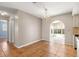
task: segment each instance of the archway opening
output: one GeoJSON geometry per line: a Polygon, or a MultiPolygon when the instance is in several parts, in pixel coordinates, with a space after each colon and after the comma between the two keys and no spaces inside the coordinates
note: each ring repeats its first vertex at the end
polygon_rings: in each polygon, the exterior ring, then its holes
{"type": "Polygon", "coordinates": [[[64,29],[65,31],[65,26],[63,22],[59,20],[55,20],[57,21],[53,21],[50,26],[50,41],[54,42],[55,43],[59,43],[64,44],[65,42],[65,34],[64,29]]]}

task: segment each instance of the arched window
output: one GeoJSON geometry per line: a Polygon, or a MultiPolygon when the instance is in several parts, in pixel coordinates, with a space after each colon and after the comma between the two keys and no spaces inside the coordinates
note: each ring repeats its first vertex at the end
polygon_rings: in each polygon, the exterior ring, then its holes
{"type": "Polygon", "coordinates": [[[57,21],[52,22],[51,27],[51,34],[64,34],[64,30],[65,26],[64,26],[63,22],[62,22],[58,20],[55,20],[57,21]]]}

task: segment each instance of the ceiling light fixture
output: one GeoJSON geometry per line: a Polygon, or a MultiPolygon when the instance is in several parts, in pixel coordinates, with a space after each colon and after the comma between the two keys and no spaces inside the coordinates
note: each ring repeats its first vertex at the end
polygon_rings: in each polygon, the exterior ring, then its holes
{"type": "Polygon", "coordinates": [[[32,2],[35,6],[43,9],[44,10],[44,14],[43,18],[46,19],[47,19],[48,15],[47,16],[48,12],[47,14],[48,9],[44,6],[46,5],[36,2],[32,2]]]}
{"type": "Polygon", "coordinates": [[[0,14],[3,16],[7,16],[8,14],[8,13],[4,11],[0,11],[0,14]]]}
{"type": "Polygon", "coordinates": [[[7,15],[9,14],[6,12],[2,12],[1,15],[4,15],[2,16],[7,15]]]}
{"type": "Polygon", "coordinates": [[[45,18],[49,17],[47,15],[47,11],[48,11],[46,7],[45,10],[44,8],[45,12],[44,18],[45,18]]]}

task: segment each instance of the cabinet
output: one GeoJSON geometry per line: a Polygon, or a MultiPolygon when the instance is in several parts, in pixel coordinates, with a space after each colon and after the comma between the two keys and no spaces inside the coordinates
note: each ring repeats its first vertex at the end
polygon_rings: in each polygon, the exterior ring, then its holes
{"type": "Polygon", "coordinates": [[[74,34],[79,35],[79,27],[73,27],[73,34],[76,35],[74,34]]]}
{"type": "Polygon", "coordinates": [[[73,27],[79,27],[79,15],[74,15],[73,18],[73,27]]]}

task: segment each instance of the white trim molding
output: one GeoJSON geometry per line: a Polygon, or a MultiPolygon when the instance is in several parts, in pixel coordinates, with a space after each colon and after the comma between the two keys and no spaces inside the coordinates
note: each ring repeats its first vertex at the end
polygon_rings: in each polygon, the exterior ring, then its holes
{"type": "Polygon", "coordinates": [[[35,40],[37,41],[30,42],[26,44],[24,44],[20,46],[14,45],[18,48],[21,48],[27,46],[35,43],[40,41],[42,40],[35,40]]]}

